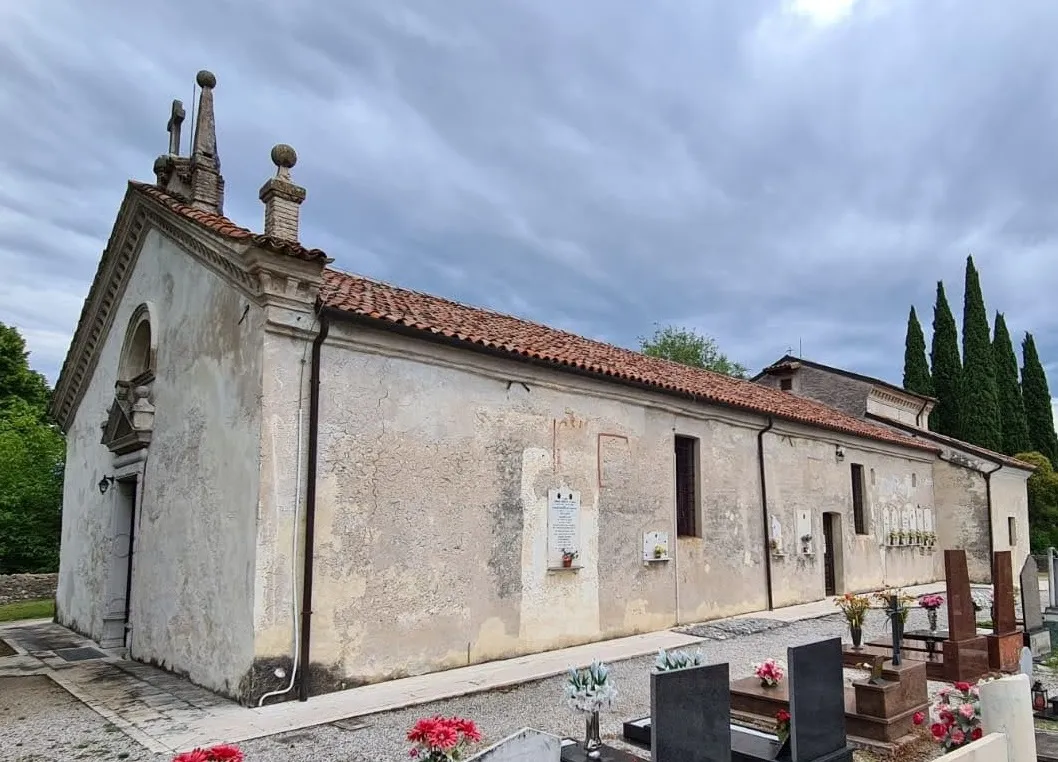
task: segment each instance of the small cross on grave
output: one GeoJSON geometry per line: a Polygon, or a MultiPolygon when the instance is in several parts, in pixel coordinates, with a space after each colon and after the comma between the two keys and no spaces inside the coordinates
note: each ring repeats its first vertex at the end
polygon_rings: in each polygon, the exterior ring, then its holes
{"type": "Polygon", "coordinates": [[[170,136],[169,145],[169,155],[178,156],[180,151],[181,135],[181,126],[185,116],[185,111],[180,100],[173,100],[171,108],[171,115],[167,125],[167,130],[170,136]]]}
{"type": "Polygon", "coordinates": [[[897,596],[892,595],[888,597],[888,604],[886,611],[889,618],[892,630],[892,664],[899,667],[901,663],[901,650],[903,635],[903,622],[902,615],[903,611],[897,596]]]}

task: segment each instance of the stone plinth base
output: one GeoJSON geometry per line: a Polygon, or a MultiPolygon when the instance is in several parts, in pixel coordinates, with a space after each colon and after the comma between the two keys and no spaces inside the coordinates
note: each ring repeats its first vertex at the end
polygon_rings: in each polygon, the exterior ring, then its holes
{"type": "Polygon", "coordinates": [[[1030,649],[1034,658],[1037,658],[1050,655],[1052,646],[1050,631],[1045,629],[1029,632],[1025,632],[1023,644],[1030,649]]]}
{"type": "Polygon", "coordinates": [[[859,681],[853,684],[853,699],[851,706],[847,706],[846,719],[849,734],[887,743],[893,743],[912,733],[914,712],[928,710],[927,677],[926,663],[906,661],[895,667],[890,661],[883,668],[881,681],[877,684],[866,681],[859,681]]]}
{"type": "Polygon", "coordinates": [[[890,658],[889,654],[889,650],[877,646],[869,645],[864,645],[857,649],[848,644],[843,644],[842,657],[843,666],[847,668],[858,668],[865,663],[874,666],[877,662],[882,662],[890,658]]]}
{"type": "Polygon", "coordinates": [[[944,680],[951,682],[975,682],[989,671],[988,647],[984,636],[980,636],[959,641],[949,640],[943,642],[943,662],[944,680]]]}
{"type": "Polygon", "coordinates": [[[989,666],[993,670],[1008,672],[1014,672],[1018,671],[1020,655],[1020,651],[1023,646],[1023,633],[1016,631],[1001,634],[985,635],[987,645],[989,666]]]}

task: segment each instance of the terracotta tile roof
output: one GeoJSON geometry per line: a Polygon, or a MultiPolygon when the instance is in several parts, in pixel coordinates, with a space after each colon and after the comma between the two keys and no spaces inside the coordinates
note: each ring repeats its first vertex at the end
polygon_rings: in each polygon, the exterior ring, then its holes
{"type": "Polygon", "coordinates": [[[320,299],[327,306],[368,319],[445,338],[472,347],[485,348],[517,358],[541,361],[607,378],[649,386],[662,391],[809,425],[908,447],[936,452],[940,448],[878,425],[852,417],[817,402],[750,382],[652,357],[514,317],[390,285],[327,268],[320,299]]]}
{"type": "MultiPolygon", "coordinates": [[[[514,317],[390,285],[328,268],[324,270],[324,282],[320,296],[324,305],[390,326],[399,326],[480,349],[487,349],[521,359],[535,360],[616,380],[655,388],[660,391],[901,446],[938,453],[940,448],[890,429],[852,417],[814,401],[753,383],[663,360],[514,317]]],[[[177,214],[229,239],[246,241],[300,258],[330,262],[323,251],[253,233],[223,216],[195,209],[150,184],[130,182],[130,186],[177,214]]]]}
{"type": "Polygon", "coordinates": [[[936,432],[922,430],[899,422],[891,421],[881,416],[868,413],[868,417],[899,430],[907,432],[910,436],[918,437],[959,449],[987,460],[1006,466],[1032,471],[1037,468],[1033,464],[936,432]]]}
{"type": "Polygon", "coordinates": [[[130,181],[130,186],[174,212],[199,224],[217,234],[230,239],[245,241],[261,248],[305,260],[322,260],[331,261],[321,249],[309,249],[296,242],[288,241],[261,234],[256,234],[249,230],[238,225],[226,217],[218,214],[194,208],[154,186],[146,183],[130,181]]]}

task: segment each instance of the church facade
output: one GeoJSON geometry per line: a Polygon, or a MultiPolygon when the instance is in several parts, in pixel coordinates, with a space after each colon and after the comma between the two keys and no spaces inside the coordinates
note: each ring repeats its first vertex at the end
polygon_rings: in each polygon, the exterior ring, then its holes
{"type": "Polygon", "coordinates": [[[519,319],[341,272],[325,253],[299,243],[298,210],[307,193],[293,182],[294,150],[282,145],[272,150],[275,174],[261,189],[265,232],[256,234],[224,217],[211,73],[200,72],[201,98],[190,156],[180,156],[181,107],[173,103],[170,150],[155,162],[156,182],[129,184],[55,391],[53,410],[68,440],[57,620],[80,632],[246,703],[296,698],[382,680],[821,599],[827,595],[928,582],[941,578],[943,543],[965,539],[948,531],[938,485],[942,444],[795,394],[659,360],[519,319]],[[890,543],[893,522],[921,528],[915,542],[890,543]]]}

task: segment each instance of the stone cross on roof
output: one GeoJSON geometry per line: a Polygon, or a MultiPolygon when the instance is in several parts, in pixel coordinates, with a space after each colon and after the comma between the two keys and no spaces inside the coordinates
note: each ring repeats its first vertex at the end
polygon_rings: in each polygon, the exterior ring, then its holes
{"type": "Polygon", "coordinates": [[[167,130],[170,136],[169,143],[169,155],[178,156],[180,151],[181,135],[181,126],[185,117],[185,113],[181,100],[173,100],[171,108],[171,115],[167,124],[167,130]]]}

